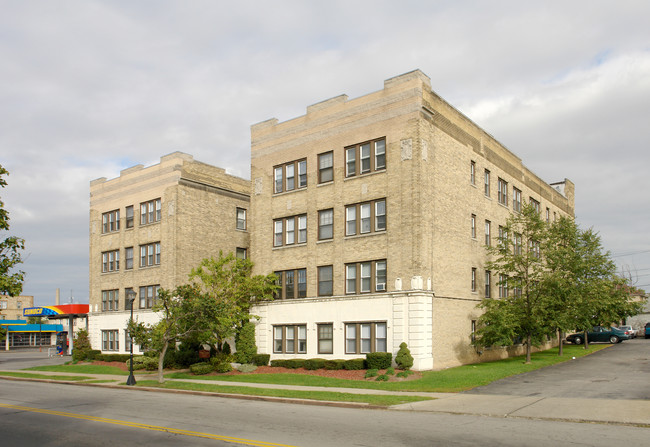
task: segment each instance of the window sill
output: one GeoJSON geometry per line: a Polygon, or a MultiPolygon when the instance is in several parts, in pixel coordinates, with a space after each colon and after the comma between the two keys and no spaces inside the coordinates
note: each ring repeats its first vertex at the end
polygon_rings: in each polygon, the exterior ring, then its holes
{"type": "Polygon", "coordinates": [[[298,247],[303,247],[307,246],[307,242],[302,242],[304,243],[288,244],[290,245],[275,246],[271,249],[273,250],[280,250],[293,248],[298,247]]]}
{"type": "Polygon", "coordinates": [[[346,176],[343,181],[348,181],[356,179],[369,177],[374,175],[383,174],[387,172],[387,171],[384,167],[384,169],[367,172],[360,174],[352,176],[346,176]]]}
{"type": "Polygon", "coordinates": [[[365,233],[352,235],[348,235],[344,236],[344,240],[350,240],[372,236],[384,235],[388,232],[385,230],[381,230],[372,232],[365,233]]]}
{"type": "Polygon", "coordinates": [[[305,187],[301,187],[286,191],[278,192],[274,192],[272,193],[272,197],[278,197],[294,193],[301,191],[307,190],[307,186],[303,186],[305,187]]]}

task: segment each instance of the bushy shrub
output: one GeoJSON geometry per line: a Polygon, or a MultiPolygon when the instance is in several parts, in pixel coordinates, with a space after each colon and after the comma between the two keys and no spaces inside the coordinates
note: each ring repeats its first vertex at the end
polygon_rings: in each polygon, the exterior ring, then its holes
{"type": "Polygon", "coordinates": [[[402,378],[406,378],[410,375],[414,373],[413,372],[409,370],[402,370],[396,374],[396,377],[402,378]]]}
{"type": "Polygon", "coordinates": [[[343,366],[345,362],[345,360],[340,360],[336,359],[334,360],[327,360],[324,365],[324,369],[329,370],[339,370],[343,369],[343,366]]]}
{"type": "Polygon", "coordinates": [[[257,347],[255,341],[255,325],[251,322],[246,322],[241,328],[237,334],[235,342],[236,342],[236,347],[235,360],[239,363],[251,363],[253,356],[257,354],[257,347]]]}
{"type": "Polygon", "coordinates": [[[381,374],[383,375],[378,375],[375,380],[378,381],[387,381],[389,380],[389,376],[385,374],[381,374]]]}
{"type": "Polygon", "coordinates": [[[317,358],[312,358],[314,359],[309,359],[305,360],[304,367],[305,369],[310,370],[316,370],[324,368],[326,361],[325,359],[317,358]]]}
{"type": "Polygon", "coordinates": [[[254,372],[257,368],[257,366],[253,364],[242,364],[236,369],[240,372],[245,373],[249,373],[254,372]]]}
{"type": "MultiPolygon", "coordinates": [[[[134,356],[133,359],[133,370],[137,370],[144,369],[145,367],[144,361],[145,357],[143,356],[134,356]]],[[[125,362],[127,369],[130,369],[130,359],[129,359],[125,362]]]]}
{"type": "MultiPolygon", "coordinates": [[[[154,371],[158,369],[158,358],[148,357],[147,358],[146,356],[142,358],[144,359],[143,364],[144,368],[148,371],[154,371]]],[[[165,366],[163,362],[163,364],[163,369],[165,366]]]]}
{"type": "Polygon", "coordinates": [[[210,358],[209,361],[212,365],[216,367],[218,365],[222,363],[230,363],[234,362],[234,356],[230,354],[220,353],[210,358]]]}
{"type": "Polygon", "coordinates": [[[195,375],[204,375],[214,371],[214,370],[211,364],[207,362],[201,362],[190,365],[190,372],[195,375]]]}
{"type": "Polygon", "coordinates": [[[395,373],[395,371],[393,367],[389,367],[386,371],[386,374],[389,375],[394,375],[395,373]]]}
{"type": "Polygon", "coordinates": [[[252,359],[252,363],[256,365],[257,366],[266,366],[269,364],[270,358],[270,354],[255,354],[252,359]]]}
{"type": "Polygon", "coordinates": [[[295,369],[299,368],[304,367],[305,361],[304,359],[276,359],[271,361],[271,367],[283,367],[291,369],[295,369]]]}
{"type": "Polygon", "coordinates": [[[405,342],[400,343],[400,348],[395,358],[395,361],[399,368],[403,370],[409,370],[413,365],[414,360],[405,342]]]}
{"type": "Polygon", "coordinates": [[[348,370],[361,370],[365,368],[365,359],[359,358],[357,359],[352,359],[346,360],[343,364],[343,369],[348,370]]]}
{"type": "Polygon", "coordinates": [[[95,360],[103,361],[108,362],[125,362],[130,359],[130,354],[100,354],[96,356],[95,360]]]}
{"type": "Polygon", "coordinates": [[[386,369],[390,367],[392,362],[392,353],[388,352],[376,352],[372,353],[366,353],[366,364],[369,369],[386,369]]]}
{"type": "Polygon", "coordinates": [[[228,362],[224,362],[220,363],[216,366],[215,371],[218,373],[226,373],[232,371],[232,367],[230,363],[228,362]]]}
{"type": "Polygon", "coordinates": [[[87,355],[87,360],[92,361],[97,359],[95,358],[99,355],[101,355],[101,351],[99,350],[90,350],[87,355]]]}
{"type": "Polygon", "coordinates": [[[88,333],[85,329],[81,329],[76,333],[76,337],[74,338],[73,345],[72,359],[74,362],[79,361],[87,360],[92,349],[88,335],[88,333]]]}
{"type": "Polygon", "coordinates": [[[378,370],[376,369],[368,369],[363,377],[368,378],[374,377],[378,375],[378,370]]]}

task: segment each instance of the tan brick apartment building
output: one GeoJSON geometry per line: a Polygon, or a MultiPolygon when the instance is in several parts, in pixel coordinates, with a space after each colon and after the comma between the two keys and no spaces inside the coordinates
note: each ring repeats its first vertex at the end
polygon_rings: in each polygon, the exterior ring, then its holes
{"type": "Polygon", "coordinates": [[[4,295],[0,294],[0,320],[18,320],[24,318],[23,313],[23,308],[33,307],[34,297],[25,295],[15,296],[4,295]]]}
{"type": "Polygon", "coordinates": [[[176,152],[162,157],[159,164],[147,167],[139,165],[123,170],[118,178],[108,180],[102,177],[90,183],[90,298],[89,330],[92,346],[105,352],[127,352],[128,346],[125,331],[130,314],[125,305],[126,294],[130,291],[136,292],[135,311],[139,321],[154,322],[157,316],[151,311],[159,287],[170,288],[186,283],[189,272],[205,257],[218,256],[219,250],[246,256],[249,244],[248,217],[250,181],[226,174],[225,170],[193,160],[192,155],[176,152]]]}
{"type": "MultiPolygon", "coordinates": [[[[257,273],[277,272],[282,287],[276,301],[256,306],[258,352],[272,353],[272,358],[306,357],[355,358],[371,351],[397,351],[401,342],[407,342],[415,361],[414,369],[436,369],[480,360],[470,343],[473,326],[480,313],[475,306],[486,296],[499,298],[498,278],[485,269],[485,244],[495,241],[509,214],[530,200],[548,221],[563,215],[574,216],[574,186],[568,179],[550,186],[526,168],[519,158],[432,91],[429,78],[418,70],[385,81],[383,90],[354,99],[342,95],[308,107],[306,115],[281,123],[274,119],[252,125],[251,198],[251,256],[257,273]]],[[[482,358],[506,355],[503,351],[494,349],[482,358]]]]}

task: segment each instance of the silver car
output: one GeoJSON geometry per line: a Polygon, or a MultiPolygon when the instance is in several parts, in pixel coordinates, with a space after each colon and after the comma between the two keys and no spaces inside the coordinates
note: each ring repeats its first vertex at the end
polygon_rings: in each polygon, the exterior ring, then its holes
{"type": "Polygon", "coordinates": [[[626,332],[626,334],[628,334],[630,338],[636,338],[638,332],[629,325],[622,325],[624,326],[619,326],[619,329],[626,332]]]}

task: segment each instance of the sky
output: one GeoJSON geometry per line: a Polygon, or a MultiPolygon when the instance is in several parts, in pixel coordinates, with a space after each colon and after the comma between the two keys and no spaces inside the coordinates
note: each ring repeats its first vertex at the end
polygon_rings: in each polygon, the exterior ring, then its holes
{"type": "Polygon", "coordinates": [[[53,305],[56,288],[61,290],[61,302],[88,303],[89,181],[101,177],[116,178],[122,169],[138,164],[157,164],[161,156],[180,150],[243,178],[250,178],[250,125],[275,117],[281,121],[304,115],[307,106],[341,94],[354,98],[382,89],[384,80],[418,68],[430,77],[433,90],[519,156],[527,167],[548,183],[569,179],[576,184],[576,220],[583,229],[594,228],[617,264],[637,286],[650,292],[650,27],[650,1],[568,1],[338,1],[184,1],[0,0],[0,164],[11,173],[0,195],[11,218],[9,233],[26,239],[21,268],[26,272],[23,294],[35,296],[35,305],[53,305]]]}

